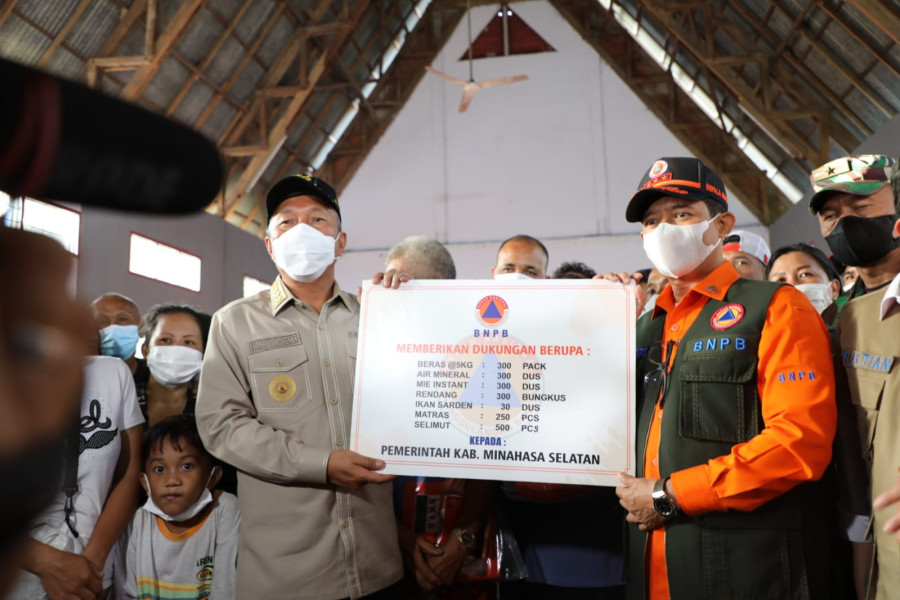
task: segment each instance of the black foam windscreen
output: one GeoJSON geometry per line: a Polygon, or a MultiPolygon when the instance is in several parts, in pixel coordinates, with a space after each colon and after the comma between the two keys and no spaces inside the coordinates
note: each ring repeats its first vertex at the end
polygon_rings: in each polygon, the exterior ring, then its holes
{"type": "Polygon", "coordinates": [[[214,199],[222,184],[223,172],[221,155],[212,141],[192,130],[160,115],[83,86],[0,58],[0,79],[4,84],[0,97],[0,189],[10,194],[141,212],[179,214],[200,210],[214,199]]]}

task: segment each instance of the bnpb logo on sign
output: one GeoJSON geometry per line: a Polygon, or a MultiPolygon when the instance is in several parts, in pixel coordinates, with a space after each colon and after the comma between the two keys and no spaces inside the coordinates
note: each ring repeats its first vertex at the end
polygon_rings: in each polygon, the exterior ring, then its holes
{"type": "Polygon", "coordinates": [[[507,319],[509,311],[508,303],[500,297],[495,295],[491,295],[483,298],[476,304],[476,319],[483,325],[489,327],[495,327],[501,324],[507,319]]]}

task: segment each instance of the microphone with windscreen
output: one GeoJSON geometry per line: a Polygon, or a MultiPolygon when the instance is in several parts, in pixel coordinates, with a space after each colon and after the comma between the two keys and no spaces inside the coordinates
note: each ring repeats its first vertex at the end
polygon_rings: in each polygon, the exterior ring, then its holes
{"type": "Polygon", "coordinates": [[[0,96],[0,189],[14,196],[25,196],[140,212],[178,214],[199,211],[214,199],[222,184],[223,170],[221,156],[215,145],[203,135],[164,117],[69,81],[0,58],[0,81],[4,81],[4,90],[0,96]]]}

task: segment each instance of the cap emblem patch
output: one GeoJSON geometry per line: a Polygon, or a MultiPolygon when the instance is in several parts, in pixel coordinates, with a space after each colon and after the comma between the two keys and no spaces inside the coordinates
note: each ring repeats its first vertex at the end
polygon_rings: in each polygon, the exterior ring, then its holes
{"type": "Polygon", "coordinates": [[[651,167],[648,175],[650,179],[657,178],[668,170],[668,165],[666,161],[662,160],[657,160],[651,167]]]}

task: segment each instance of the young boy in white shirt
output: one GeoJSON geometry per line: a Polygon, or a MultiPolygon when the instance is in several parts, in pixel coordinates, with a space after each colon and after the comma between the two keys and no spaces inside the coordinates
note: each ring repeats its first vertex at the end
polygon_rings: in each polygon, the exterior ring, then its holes
{"type": "Polygon", "coordinates": [[[162,420],[146,433],[143,445],[144,467],[141,480],[148,497],[147,502],[135,515],[120,545],[121,551],[116,561],[114,576],[117,598],[159,599],[172,597],[175,592],[179,598],[229,600],[234,597],[234,583],[239,523],[240,519],[237,498],[227,492],[213,491],[223,471],[201,444],[194,415],[177,415],[162,420]]]}

